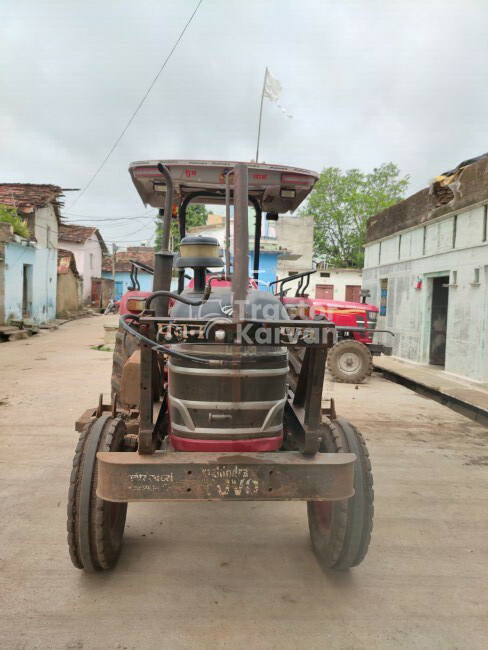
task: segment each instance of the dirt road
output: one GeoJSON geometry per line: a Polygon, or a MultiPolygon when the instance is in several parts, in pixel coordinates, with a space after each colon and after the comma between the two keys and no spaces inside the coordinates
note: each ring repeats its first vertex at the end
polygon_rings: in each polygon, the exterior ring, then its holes
{"type": "Polygon", "coordinates": [[[375,478],[376,513],[371,550],[363,564],[349,573],[325,575],[318,567],[309,547],[305,505],[300,503],[190,504],[133,504],[129,508],[125,545],[118,567],[111,573],[86,575],[70,564],[66,542],[66,501],[71,462],[77,436],[73,428],[74,419],[109,386],[110,354],[89,349],[103,341],[102,317],[71,322],[54,331],[23,341],[0,344],[0,561],[0,649],[67,648],[233,648],[486,648],[488,635],[488,431],[440,405],[377,377],[359,388],[330,384],[339,410],[363,430],[370,448],[375,478]]]}

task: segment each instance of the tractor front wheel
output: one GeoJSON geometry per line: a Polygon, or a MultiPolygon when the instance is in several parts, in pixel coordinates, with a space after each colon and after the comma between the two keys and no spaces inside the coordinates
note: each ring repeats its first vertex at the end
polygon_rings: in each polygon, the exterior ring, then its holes
{"type": "Polygon", "coordinates": [[[361,563],[367,552],[370,541],[373,522],[374,505],[373,480],[369,456],[364,439],[358,430],[344,418],[338,416],[325,431],[320,451],[331,453],[354,453],[356,457],[354,469],[354,496],[346,500],[338,501],[309,501],[307,504],[310,535],[314,552],[321,566],[326,569],[346,570],[361,563]]]}
{"type": "Polygon", "coordinates": [[[112,568],[116,563],[120,553],[127,511],[127,503],[118,503],[101,500],[96,495],[98,473],[96,455],[98,451],[118,451],[122,450],[126,427],[123,419],[104,414],[86,426],[80,436],[74,457],[68,499],[68,519],[67,523],[69,552],[73,563],[76,567],[90,572],[112,568]]]}
{"type": "Polygon", "coordinates": [[[353,339],[347,340],[345,339],[335,344],[329,352],[327,356],[327,369],[336,381],[344,383],[361,383],[372,373],[372,356],[367,347],[358,341],[353,339]]]}

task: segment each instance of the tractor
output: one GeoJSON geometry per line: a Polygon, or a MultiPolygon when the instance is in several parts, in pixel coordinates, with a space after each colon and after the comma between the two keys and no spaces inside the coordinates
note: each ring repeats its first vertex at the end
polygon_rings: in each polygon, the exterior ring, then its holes
{"type": "Polygon", "coordinates": [[[279,213],[297,209],[319,178],[313,171],[269,164],[182,160],[133,162],[128,169],[143,203],[159,209],[164,218],[161,250],[155,253],[152,294],[141,296],[136,287],[121,313],[114,356],[111,401],[87,409],[75,424],[80,435],[73,462],[68,499],[68,544],[73,565],[90,572],[114,568],[121,551],[128,503],[154,501],[306,501],[312,549],[323,569],[346,570],[359,564],[368,552],[373,522],[373,483],[370,459],[363,436],[353,424],[336,413],[334,400],[323,401],[323,383],[327,354],[337,341],[337,327],[327,317],[291,319],[279,295],[257,289],[262,218],[276,219],[279,213]],[[222,251],[214,238],[186,236],[186,209],[191,202],[226,205],[226,233],[222,251]],[[249,240],[248,205],[255,209],[253,280],[248,279],[249,240]],[[181,239],[179,256],[169,250],[171,218],[177,214],[181,239]],[[174,268],[178,275],[178,290],[170,290],[174,268]],[[193,269],[193,281],[185,286],[186,270],[193,269]],[[234,207],[234,229],[231,237],[230,205],[234,207]]]}
{"type": "Polygon", "coordinates": [[[327,318],[335,323],[338,335],[337,342],[327,356],[327,369],[335,381],[343,383],[361,383],[372,373],[372,356],[383,354],[389,356],[393,352],[391,347],[373,342],[374,332],[380,332],[395,335],[389,330],[377,329],[378,307],[365,303],[370,291],[361,291],[363,303],[310,298],[306,292],[310,281],[310,276],[317,271],[313,269],[276,280],[270,286],[275,294],[279,296],[286,308],[291,319],[299,318],[327,318]],[[285,285],[298,280],[294,298],[286,296],[289,290],[285,285]]]}

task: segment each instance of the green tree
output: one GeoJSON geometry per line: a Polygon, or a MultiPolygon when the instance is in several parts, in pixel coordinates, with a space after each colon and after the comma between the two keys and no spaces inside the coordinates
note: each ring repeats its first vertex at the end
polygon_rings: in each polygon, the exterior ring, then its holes
{"type": "MultiPolygon", "coordinates": [[[[203,204],[192,204],[187,207],[186,214],[186,230],[192,227],[204,225],[207,223],[207,218],[209,213],[203,204]]],[[[180,243],[179,230],[179,224],[178,220],[172,220],[170,235],[170,239],[173,243],[173,250],[178,252],[180,243]]],[[[155,246],[158,251],[160,249],[163,229],[163,218],[158,215],[156,217],[156,231],[155,246]]]]}
{"type": "Polygon", "coordinates": [[[29,238],[30,236],[29,227],[28,229],[27,221],[22,219],[18,214],[14,208],[4,204],[0,204],[0,222],[4,222],[9,223],[13,226],[14,233],[24,238],[29,238]]]}
{"type": "Polygon", "coordinates": [[[353,169],[342,172],[339,168],[331,167],[323,169],[302,213],[312,214],[314,219],[314,251],[317,256],[323,256],[328,264],[339,267],[353,267],[362,268],[364,259],[364,243],[367,218],[402,200],[409,183],[409,175],[401,177],[399,168],[392,162],[384,164],[368,173],[353,169]]]}

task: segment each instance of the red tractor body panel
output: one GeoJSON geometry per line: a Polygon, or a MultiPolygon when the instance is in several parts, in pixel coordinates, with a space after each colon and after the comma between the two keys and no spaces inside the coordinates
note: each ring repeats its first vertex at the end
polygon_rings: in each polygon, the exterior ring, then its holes
{"type": "Polygon", "coordinates": [[[322,299],[315,299],[307,297],[286,297],[282,300],[287,307],[295,304],[302,306],[306,311],[306,317],[311,319],[318,314],[323,314],[338,326],[345,327],[366,327],[371,332],[351,332],[353,338],[365,344],[369,344],[373,343],[373,335],[376,324],[379,311],[377,307],[373,305],[362,303],[341,301],[322,299]]]}

